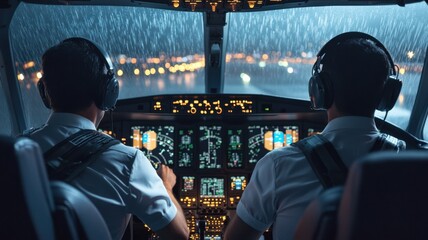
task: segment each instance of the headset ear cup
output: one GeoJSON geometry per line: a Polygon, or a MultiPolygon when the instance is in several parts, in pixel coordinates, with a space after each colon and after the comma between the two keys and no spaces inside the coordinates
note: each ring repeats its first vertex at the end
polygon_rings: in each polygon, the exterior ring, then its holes
{"type": "Polygon", "coordinates": [[[40,79],[37,84],[38,90],[42,100],[45,106],[49,109],[51,108],[50,100],[49,99],[47,95],[46,96],[45,86],[42,80],[43,79],[40,79]]]}
{"type": "Polygon", "coordinates": [[[323,71],[321,72],[320,73],[321,79],[323,83],[324,89],[324,109],[327,109],[331,107],[332,106],[334,97],[333,86],[328,73],[327,73],[323,71]]]}
{"type": "Polygon", "coordinates": [[[379,103],[377,107],[377,110],[382,111],[387,111],[391,110],[394,106],[399,96],[402,86],[402,82],[399,80],[391,77],[390,76],[385,83],[379,103]]]}
{"type": "Polygon", "coordinates": [[[330,80],[328,80],[327,74],[323,72],[319,72],[321,73],[314,73],[309,82],[309,86],[308,87],[311,103],[311,108],[317,110],[323,110],[327,109],[332,105],[333,101],[333,95],[332,86],[330,80]]]}
{"type": "Polygon", "coordinates": [[[319,109],[320,103],[322,97],[320,97],[320,91],[318,91],[319,87],[318,86],[319,79],[316,79],[319,77],[317,72],[310,78],[308,85],[308,90],[311,104],[311,108],[317,110],[319,109]]]}
{"type": "Polygon", "coordinates": [[[105,78],[101,80],[101,85],[98,91],[97,98],[95,102],[98,108],[105,111],[108,110],[113,109],[116,104],[117,99],[119,94],[119,85],[117,80],[114,75],[109,73],[110,74],[105,75],[105,78]]]}

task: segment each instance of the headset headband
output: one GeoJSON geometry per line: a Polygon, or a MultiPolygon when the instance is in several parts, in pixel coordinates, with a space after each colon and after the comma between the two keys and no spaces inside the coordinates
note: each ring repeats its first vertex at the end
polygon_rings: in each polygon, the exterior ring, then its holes
{"type": "Polygon", "coordinates": [[[103,63],[104,62],[109,73],[110,75],[110,71],[112,74],[114,70],[113,68],[113,65],[109,56],[107,52],[101,47],[97,44],[85,38],[79,37],[74,37],[63,40],[61,43],[71,42],[79,44],[80,43],[85,43],[89,45],[96,53],[99,57],[99,58],[103,59],[103,63]]]}
{"type": "Polygon", "coordinates": [[[339,44],[347,40],[354,39],[364,39],[371,40],[377,47],[381,48],[386,55],[390,64],[390,68],[391,70],[390,74],[395,76],[397,74],[394,63],[392,57],[384,45],[378,40],[374,37],[368,34],[361,32],[347,32],[338,35],[326,43],[320,50],[317,55],[317,61],[314,65],[313,71],[314,70],[319,70],[319,66],[321,63],[321,61],[326,53],[334,51],[335,47],[339,44]]]}

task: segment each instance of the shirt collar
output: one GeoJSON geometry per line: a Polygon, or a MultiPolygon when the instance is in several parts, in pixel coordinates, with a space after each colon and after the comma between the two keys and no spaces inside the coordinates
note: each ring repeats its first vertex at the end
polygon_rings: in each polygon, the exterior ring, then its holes
{"type": "Polygon", "coordinates": [[[358,129],[364,131],[373,131],[377,132],[379,131],[376,126],[375,122],[373,118],[357,116],[346,116],[342,117],[339,117],[334,119],[330,121],[324,129],[323,132],[324,134],[330,132],[343,129],[358,129]]]}
{"type": "Polygon", "coordinates": [[[49,118],[47,125],[56,125],[80,128],[81,129],[89,129],[96,130],[96,128],[93,122],[83,116],[71,113],[63,113],[53,112],[49,118]]]}

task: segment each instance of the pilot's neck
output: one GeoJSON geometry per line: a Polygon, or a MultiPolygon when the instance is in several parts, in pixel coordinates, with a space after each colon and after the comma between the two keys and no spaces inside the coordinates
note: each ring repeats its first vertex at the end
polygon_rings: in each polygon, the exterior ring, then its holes
{"type": "MultiPolygon", "coordinates": [[[[333,102],[333,104],[327,111],[328,122],[332,121],[332,120],[340,117],[349,116],[358,116],[356,115],[352,115],[344,113],[338,110],[335,104],[333,102]]],[[[365,115],[361,115],[361,117],[369,117],[374,118],[374,112],[371,116],[365,115]]]]}
{"type": "Polygon", "coordinates": [[[99,124],[104,116],[104,111],[100,110],[95,104],[96,103],[92,103],[89,107],[74,113],[80,115],[88,119],[93,122],[96,127],[98,127],[99,124]]]}

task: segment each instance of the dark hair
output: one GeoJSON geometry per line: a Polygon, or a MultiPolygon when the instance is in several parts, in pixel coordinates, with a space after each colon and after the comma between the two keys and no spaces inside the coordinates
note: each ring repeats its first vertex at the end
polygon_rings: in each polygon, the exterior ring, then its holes
{"type": "Polygon", "coordinates": [[[332,82],[334,95],[334,102],[338,110],[342,113],[347,115],[368,116],[373,116],[375,110],[380,100],[384,84],[390,74],[391,67],[386,53],[373,42],[365,39],[351,39],[338,44],[333,52],[328,53],[322,61],[323,69],[328,75],[332,82]]]}
{"type": "Polygon", "coordinates": [[[84,42],[78,42],[66,41],[50,48],[44,53],[42,58],[43,72],[43,79],[52,107],[55,111],[68,112],[76,112],[88,107],[94,100],[98,84],[104,70],[104,63],[100,60],[96,51],[88,44],[84,42]]]}

